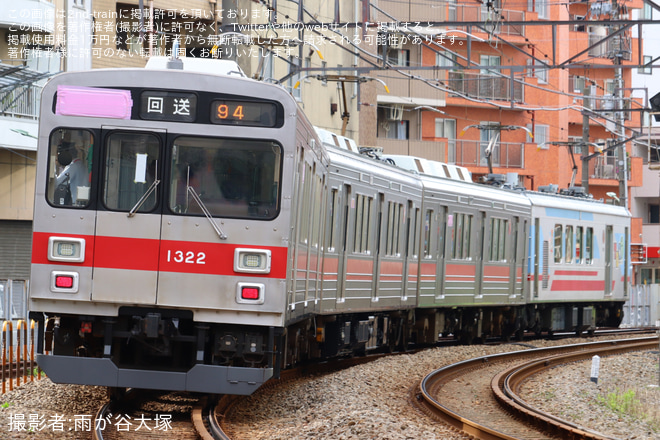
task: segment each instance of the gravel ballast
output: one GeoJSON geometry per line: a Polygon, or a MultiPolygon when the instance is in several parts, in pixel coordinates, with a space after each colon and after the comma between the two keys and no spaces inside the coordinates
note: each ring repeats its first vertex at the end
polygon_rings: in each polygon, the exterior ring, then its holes
{"type": "MultiPolygon", "coordinates": [[[[413,354],[393,356],[319,377],[298,380],[284,386],[261,390],[239,409],[233,418],[234,438],[256,439],[463,439],[468,437],[444,425],[436,423],[411,407],[409,400],[410,392],[426,374],[437,368],[475,357],[515,350],[524,350],[524,346],[513,344],[496,346],[465,346],[436,348],[413,354]]],[[[546,411],[619,439],[651,440],[660,437],[657,424],[652,421],[660,419],[660,391],[651,385],[658,385],[658,352],[640,352],[631,354],[601,359],[598,384],[590,380],[591,362],[582,362],[554,368],[548,375],[535,377],[525,385],[523,398],[546,411]],[[628,390],[635,390],[637,400],[644,401],[642,414],[632,416],[619,413],[606,403],[617,390],[622,394],[628,390]]],[[[0,396],[0,439],[90,439],[92,432],[85,426],[90,419],[93,429],[95,413],[106,398],[105,388],[73,385],[57,385],[45,379],[26,385],[0,396]]],[[[584,340],[536,341],[535,346],[560,345],[585,341],[584,340]]],[[[162,429],[162,438],[167,438],[167,429],[162,429]]],[[[111,423],[105,429],[116,429],[111,423]]]]}

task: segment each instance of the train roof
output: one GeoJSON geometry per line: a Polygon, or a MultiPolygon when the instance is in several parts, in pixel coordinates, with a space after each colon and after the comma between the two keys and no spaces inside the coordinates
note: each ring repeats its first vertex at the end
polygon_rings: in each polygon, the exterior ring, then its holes
{"type": "Polygon", "coordinates": [[[596,200],[584,198],[543,193],[529,191],[525,191],[524,194],[531,201],[532,205],[536,207],[560,209],[578,211],[586,211],[595,213],[599,213],[624,217],[631,217],[630,212],[624,207],[605,203],[599,200],[596,200]]]}
{"type": "Polygon", "coordinates": [[[466,197],[474,203],[474,201],[481,201],[477,204],[482,206],[485,200],[493,207],[492,202],[502,203],[510,206],[515,205],[523,207],[531,207],[531,201],[519,191],[504,190],[496,187],[458,180],[454,180],[426,175],[420,175],[426,191],[432,192],[447,191],[458,195],[459,198],[466,197]]]}
{"type": "Polygon", "coordinates": [[[418,177],[409,171],[396,167],[381,161],[374,160],[364,155],[356,154],[349,150],[334,147],[336,148],[326,148],[330,160],[329,167],[332,172],[332,165],[337,166],[347,169],[354,169],[358,173],[377,173],[379,177],[389,181],[395,181],[420,189],[422,185],[418,177]],[[361,162],[360,167],[356,167],[356,161],[361,162]]]}
{"type": "Polygon", "coordinates": [[[455,165],[413,156],[384,154],[380,157],[384,159],[390,159],[394,165],[417,173],[431,175],[431,176],[463,181],[468,182],[472,182],[471,174],[467,168],[455,165]]]}
{"type": "Polygon", "coordinates": [[[186,57],[182,57],[175,59],[181,61],[181,68],[172,67],[172,61],[171,57],[161,56],[152,56],[147,62],[145,69],[158,70],[179,70],[216,75],[233,76],[237,76],[247,78],[247,76],[235,61],[216,59],[186,57]]]}

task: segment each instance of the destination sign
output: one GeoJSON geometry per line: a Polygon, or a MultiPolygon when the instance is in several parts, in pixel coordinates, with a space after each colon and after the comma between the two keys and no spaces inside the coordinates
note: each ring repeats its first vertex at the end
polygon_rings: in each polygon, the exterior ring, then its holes
{"type": "Polygon", "coordinates": [[[197,95],[193,93],[182,93],[163,91],[143,91],[140,96],[140,118],[146,120],[170,121],[179,122],[194,122],[196,118],[197,95]]]}

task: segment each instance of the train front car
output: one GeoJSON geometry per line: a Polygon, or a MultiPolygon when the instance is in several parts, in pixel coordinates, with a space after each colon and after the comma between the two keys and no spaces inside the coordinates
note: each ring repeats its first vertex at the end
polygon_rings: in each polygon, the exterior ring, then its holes
{"type": "Polygon", "coordinates": [[[537,331],[574,330],[578,331],[593,330],[596,326],[618,327],[623,316],[623,304],[628,298],[628,286],[631,274],[630,261],[630,231],[631,217],[626,208],[586,199],[527,192],[532,205],[532,221],[529,243],[528,276],[529,307],[534,309],[537,331]]]}
{"type": "Polygon", "coordinates": [[[54,78],[44,87],[39,139],[30,298],[31,317],[40,323],[37,361],[53,382],[236,394],[249,394],[279,372],[278,348],[282,337],[286,297],[286,270],[291,198],[293,167],[297,110],[294,100],[281,88],[243,78],[172,70],[121,69],[64,74],[54,78]]]}

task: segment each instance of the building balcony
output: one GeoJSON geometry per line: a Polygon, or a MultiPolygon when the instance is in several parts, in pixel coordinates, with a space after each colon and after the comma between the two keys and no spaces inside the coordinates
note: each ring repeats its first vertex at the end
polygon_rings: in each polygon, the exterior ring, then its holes
{"type": "Polygon", "coordinates": [[[37,85],[26,85],[6,90],[0,90],[0,116],[37,120],[39,115],[40,100],[42,87],[37,85]]]}
{"type": "Polygon", "coordinates": [[[429,141],[406,139],[394,139],[379,137],[377,140],[377,146],[382,148],[384,153],[389,154],[414,156],[442,162],[447,162],[446,155],[446,143],[441,141],[429,141]]]}
{"type": "MultiPolygon", "coordinates": [[[[488,165],[485,155],[485,151],[488,144],[484,142],[473,140],[450,140],[448,151],[448,162],[458,165],[471,167],[488,165]]],[[[518,143],[500,142],[494,149],[492,153],[492,164],[494,167],[524,169],[524,143],[518,143]]]]}
{"type": "Polygon", "coordinates": [[[521,82],[511,82],[510,78],[473,72],[461,71],[450,71],[448,77],[448,87],[460,94],[468,96],[472,98],[483,99],[506,101],[524,102],[523,85],[521,82]]]}
{"type": "MultiPolygon", "coordinates": [[[[439,3],[435,2],[424,4],[420,3],[411,8],[409,3],[387,2],[380,2],[377,9],[372,7],[371,14],[371,21],[378,23],[385,23],[392,22],[392,16],[402,22],[419,22],[423,23],[434,22],[483,22],[490,21],[495,27],[487,30],[492,30],[495,34],[511,36],[524,36],[525,26],[508,26],[506,22],[520,22],[525,21],[525,11],[498,9],[496,13],[488,10],[480,4],[458,4],[454,2],[439,3]]],[[[458,26],[452,26],[452,28],[466,30],[466,27],[458,26]]],[[[471,32],[480,32],[473,28],[471,32]]]]}
{"type": "MultiPolygon", "coordinates": [[[[613,186],[618,185],[618,175],[619,171],[618,161],[616,156],[598,156],[589,162],[589,167],[590,185],[613,186]]],[[[639,177],[643,175],[643,167],[642,158],[627,158],[627,168],[628,184],[631,186],[641,186],[641,179],[639,177]]],[[[644,186],[648,183],[645,179],[644,186]]]]}
{"type": "Polygon", "coordinates": [[[7,28],[19,33],[25,33],[38,32],[53,33],[55,29],[55,6],[52,0],[13,0],[10,5],[4,5],[0,9],[0,28],[7,28]]]}

